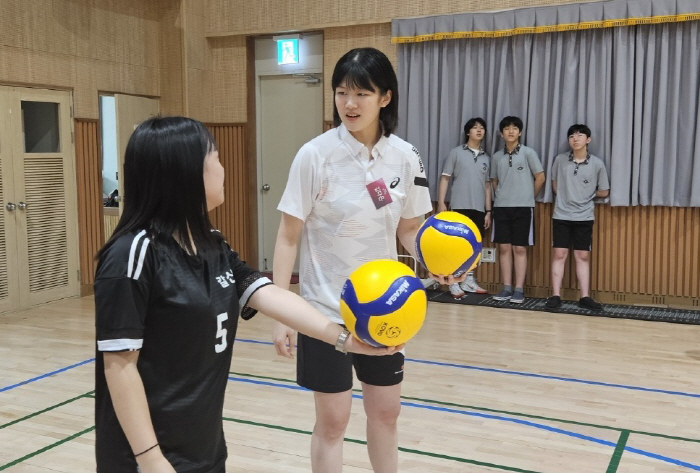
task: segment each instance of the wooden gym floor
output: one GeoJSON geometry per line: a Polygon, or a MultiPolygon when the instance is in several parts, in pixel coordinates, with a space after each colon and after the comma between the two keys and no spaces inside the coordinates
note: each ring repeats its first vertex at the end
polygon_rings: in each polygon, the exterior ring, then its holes
{"type": "MultiPolygon", "coordinates": [[[[400,431],[400,472],[670,473],[700,470],[700,326],[430,303],[426,325],[408,346],[400,431]]],[[[0,315],[0,471],[11,473],[94,472],[93,446],[94,436],[93,406],[94,346],[93,298],[65,300],[20,312],[0,315]]],[[[228,472],[310,472],[308,452],[313,419],[313,396],[294,385],[294,363],[277,357],[269,343],[270,319],[261,316],[240,324],[225,407],[225,429],[229,447],[228,472]]],[[[345,473],[371,472],[364,444],[364,416],[359,391],[345,442],[345,473]]]]}

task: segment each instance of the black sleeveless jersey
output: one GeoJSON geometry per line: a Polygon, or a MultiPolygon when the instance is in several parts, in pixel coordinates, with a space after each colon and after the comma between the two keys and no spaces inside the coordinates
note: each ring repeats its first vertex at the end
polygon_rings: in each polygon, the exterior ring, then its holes
{"type": "Polygon", "coordinates": [[[223,471],[227,455],[222,422],[223,403],[239,314],[246,320],[256,313],[246,305],[253,292],[272,282],[245,264],[222,238],[221,251],[193,257],[189,255],[173,240],[151,242],[145,230],[120,237],[104,254],[96,271],[95,285],[97,355],[96,360],[96,456],[98,473],[121,473],[138,471],[136,461],[114,412],[104,373],[103,352],[140,350],[137,366],[144,385],[152,421],[159,444],[166,457],[179,473],[209,473],[223,471]]]}

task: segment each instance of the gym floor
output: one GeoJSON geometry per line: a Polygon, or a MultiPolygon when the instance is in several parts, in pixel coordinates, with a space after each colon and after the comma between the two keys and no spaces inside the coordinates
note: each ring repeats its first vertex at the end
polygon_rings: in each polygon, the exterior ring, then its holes
{"type": "MultiPolygon", "coordinates": [[[[430,302],[424,329],[407,346],[402,415],[399,420],[400,472],[431,472],[648,473],[700,471],[700,326],[494,308],[430,302]]],[[[0,315],[0,470],[14,473],[95,472],[93,447],[94,319],[92,297],[60,301],[24,311],[0,315]]],[[[295,364],[275,355],[270,342],[270,319],[259,316],[239,325],[225,407],[225,431],[229,448],[228,470],[239,472],[308,472],[310,432],[313,427],[313,395],[295,386],[295,364]]],[[[364,415],[358,390],[345,443],[345,473],[371,472],[364,442],[364,415]]]]}

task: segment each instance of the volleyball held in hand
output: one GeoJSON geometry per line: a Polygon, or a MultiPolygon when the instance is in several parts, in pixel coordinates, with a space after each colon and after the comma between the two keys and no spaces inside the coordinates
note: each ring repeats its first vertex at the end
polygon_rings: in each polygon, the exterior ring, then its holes
{"type": "Polygon", "coordinates": [[[428,217],[417,233],[416,242],[416,254],[421,264],[432,274],[447,276],[452,275],[459,276],[472,270],[480,260],[482,247],[482,238],[479,230],[472,220],[458,212],[446,211],[428,217]]]}
{"type": "Polygon", "coordinates": [[[421,281],[409,267],[402,263],[392,260],[375,260],[362,265],[353,272],[346,282],[341,293],[340,312],[347,328],[355,337],[369,345],[377,347],[401,345],[411,339],[419,330],[424,322],[427,309],[427,297],[421,281]]]}

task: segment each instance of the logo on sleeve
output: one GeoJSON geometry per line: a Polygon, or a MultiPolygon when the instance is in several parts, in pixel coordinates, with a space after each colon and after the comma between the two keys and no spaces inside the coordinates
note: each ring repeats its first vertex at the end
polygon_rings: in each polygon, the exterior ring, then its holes
{"type": "Polygon", "coordinates": [[[418,151],[416,147],[414,147],[416,146],[412,147],[412,151],[414,152],[418,159],[419,160],[420,170],[421,173],[424,172],[424,166],[422,160],[418,151]]]}
{"type": "Polygon", "coordinates": [[[400,177],[396,177],[390,184],[390,188],[393,189],[400,183],[400,177]]]}

